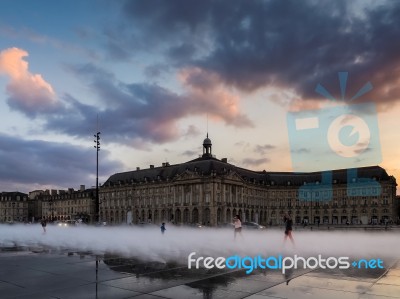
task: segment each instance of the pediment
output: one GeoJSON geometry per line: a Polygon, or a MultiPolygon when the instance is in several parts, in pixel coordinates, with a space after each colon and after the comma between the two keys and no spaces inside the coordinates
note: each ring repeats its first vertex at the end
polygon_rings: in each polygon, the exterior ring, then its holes
{"type": "Polygon", "coordinates": [[[174,181],[182,181],[190,179],[197,178],[199,177],[199,174],[189,170],[185,170],[184,172],[176,176],[175,175],[174,181]]]}
{"type": "Polygon", "coordinates": [[[244,181],[242,177],[236,172],[231,170],[231,171],[228,172],[225,176],[226,179],[230,179],[231,180],[242,182],[244,181]]]}

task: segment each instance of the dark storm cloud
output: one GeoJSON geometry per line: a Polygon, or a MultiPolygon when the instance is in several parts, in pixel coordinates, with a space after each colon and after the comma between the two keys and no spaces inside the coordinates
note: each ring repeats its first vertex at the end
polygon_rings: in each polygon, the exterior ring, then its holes
{"type": "Polygon", "coordinates": [[[126,1],[122,8],[126,24],[123,34],[113,36],[113,42],[126,50],[142,49],[126,41],[134,40],[158,49],[164,49],[165,58],[176,65],[198,67],[211,73],[216,73],[225,84],[235,86],[241,90],[252,91],[265,86],[274,86],[294,89],[304,98],[321,98],[314,90],[318,83],[323,84],[334,96],[339,97],[340,89],[336,74],[340,71],[349,71],[347,98],[351,98],[366,82],[371,81],[376,88],[363,99],[377,101],[382,107],[398,99],[400,95],[400,86],[397,82],[400,75],[400,3],[395,1],[375,2],[349,1],[239,1],[178,1],[149,0],[151,1],[126,1]],[[141,29],[134,32],[125,29],[132,25],[141,29]]]}
{"type": "Polygon", "coordinates": [[[167,51],[168,56],[174,60],[187,60],[192,58],[196,51],[195,45],[191,44],[184,43],[177,46],[172,47],[167,51]]]}
{"type": "Polygon", "coordinates": [[[195,137],[199,136],[201,132],[199,130],[196,126],[192,125],[189,125],[186,131],[185,136],[188,137],[195,137]]]}
{"type": "Polygon", "coordinates": [[[193,150],[187,150],[183,152],[182,155],[185,156],[194,157],[199,154],[199,151],[193,150]]]}
{"type": "Polygon", "coordinates": [[[246,158],[242,160],[242,164],[245,166],[254,167],[258,168],[257,167],[265,163],[269,163],[271,161],[267,158],[261,158],[257,159],[251,158],[246,158]]]}
{"type": "MultiPolygon", "coordinates": [[[[90,184],[95,181],[96,157],[95,151],[90,141],[86,148],[76,146],[66,143],[62,143],[34,140],[25,140],[0,133],[0,159],[2,162],[0,166],[0,181],[15,184],[32,184],[62,186],[77,186],[81,184],[90,184]]],[[[109,159],[107,151],[101,151],[100,177],[102,173],[108,175],[123,167],[121,163],[109,159]]]]}
{"type": "Polygon", "coordinates": [[[296,154],[306,154],[311,153],[311,150],[306,148],[302,148],[298,149],[291,149],[290,152],[296,154]]]}
{"type": "Polygon", "coordinates": [[[154,65],[147,66],[144,70],[144,74],[150,79],[158,78],[159,77],[164,74],[169,72],[170,68],[167,64],[152,64],[154,65]]]}
{"type": "Polygon", "coordinates": [[[275,146],[267,144],[263,145],[256,145],[254,149],[254,152],[258,153],[262,155],[264,155],[270,150],[275,149],[275,146]]]}
{"type": "MultiPolygon", "coordinates": [[[[91,64],[80,66],[70,66],[69,70],[88,82],[89,86],[95,93],[100,101],[98,107],[84,104],[79,100],[70,95],[65,95],[64,100],[68,107],[67,113],[48,117],[46,125],[47,129],[68,134],[73,136],[86,137],[96,122],[96,116],[99,116],[102,131],[106,132],[108,141],[138,146],[141,141],[157,143],[162,143],[177,139],[182,135],[193,136],[199,133],[197,127],[191,126],[181,132],[177,122],[181,119],[193,115],[204,115],[208,113],[211,117],[219,118],[227,124],[237,127],[245,127],[252,126],[251,121],[236,108],[237,100],[225,93],[221,93],[210,85],[206,91],[193,87],[190,83],[184,82],[187,91],[179,94],[156,84],[140,83],[129,84],[116,80],[113,75],[91,64]]],[[[188,71],[184,80],[189,80],[194,72],[188,71]]]]}

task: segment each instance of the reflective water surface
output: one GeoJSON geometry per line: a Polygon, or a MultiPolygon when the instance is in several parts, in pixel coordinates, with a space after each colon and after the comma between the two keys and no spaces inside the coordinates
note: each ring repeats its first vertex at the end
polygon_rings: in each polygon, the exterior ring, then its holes
{"type": "Polygon", "coordinates": [[[188,229],[169,227],[163,236],[158,228],[104,227],[61,228],[49,226],[45,235],[39,226],[0,226],[0,298],[154,298],[320,298],[400,298],[400,266],[398,249],[400,245],[399,230],[383,231],[316,231],[294,230],[295,245],[283,243],[283,231],[278,229],[255,232],[244,232],[242,237],[234,241],[232,230],[188,229]],[[347,256],[352,260],[367,259],[383,259],[384,269],[359,269],[352,267],[348,269],[288,269],[284,275],[279,269],[271,270],[256,269],[248,275],[245,269],[188,269],[188,255],[196,251],[196,256],[227,257],[231,255],[293,256],[297,254],[305,257],[321,255],[334,257],[347,256]]]}

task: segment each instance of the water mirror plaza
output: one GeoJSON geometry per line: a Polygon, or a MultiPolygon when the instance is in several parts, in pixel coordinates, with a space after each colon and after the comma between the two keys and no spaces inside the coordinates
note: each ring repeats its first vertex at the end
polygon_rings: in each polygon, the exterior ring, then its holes
{"type": "Polygon", "coordinates": [[[84,299],[91,298],[184,299],[188,298],[313,299],[400,299],[400,187],[396,178],[400,178],[400,1],[326,0],[196,0],[81,0],[2,0],[0,8],[0,299],[84,299]]]}
{"type": "Polygon", "coordinates": [[[397,250],[399,243],[398,234],[400,230],[396,227],[377,229],[373,231],[333,228],[328,231],[323,228],[311,230],[295,227],[293,234],[297,245],[282,244],[283,231],[277,227],[263,231],[244,231],[242,238],[233,239],[233,230],[212,228],[200,229],[167,227],[166,233],[162,236],[158,227],[148,228],[116,227],[86,227],[60,228],[56,226],[49,226],[45,235],[39,225],[3,225],[0,240],[0,290],[1,298],[202,298],[250,298],[254,299],[285,298],[400,298],[400,257],[397,250]],[[320,254],[333,257],[348,256],[350,261],[375,258],[383,261],[384,268],[358,268],[351,266],[346,269],[316,267],[312,269],[286,269],[284,275],[280,269],[255,269],[248,275],[245,268],[227,269],[208,269],[203,266],[196,269],[194,264],[188,269],[188,254],[194,250],[197,256],[257,256],[302,256],[306,258],[320,254]]]}

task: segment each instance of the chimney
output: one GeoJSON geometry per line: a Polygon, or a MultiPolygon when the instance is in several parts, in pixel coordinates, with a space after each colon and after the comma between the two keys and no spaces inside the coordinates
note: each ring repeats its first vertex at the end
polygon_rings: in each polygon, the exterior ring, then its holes
{"type": "Polygon", "coordinates": [[[85,185],[80,185],[80,191],[85,191],[85,185]]]}
{"type": "Polygon", "coordinates": [[[170,164],[171,163],[167,162],[166,161],[165,166],[170,166],[170,164]]]}
{"type": "Polygon", "coordinates": [[[166,165],[166,163],[162,163],[162,167],[165,167],[166,165]]]}
{"type": "Polygon", "coordinates": [[[136,167],[136,170],[139,171],[140,169],[140,167],[136,167]]]}
{"type": "Polygon", "coordinates": [[[150,165],[150,169],[153,169],[154,167],[154,165],[150,165]]]}
{"type": "Polygon", "coordinates": [[[227,158],[223,158],[220,160],[224,163],[227,163],[227,158]]]}

